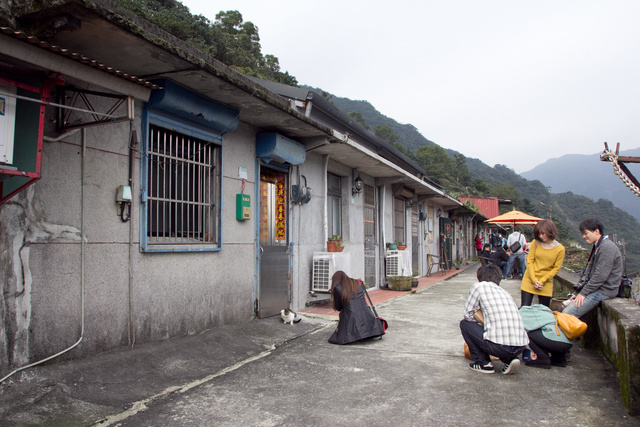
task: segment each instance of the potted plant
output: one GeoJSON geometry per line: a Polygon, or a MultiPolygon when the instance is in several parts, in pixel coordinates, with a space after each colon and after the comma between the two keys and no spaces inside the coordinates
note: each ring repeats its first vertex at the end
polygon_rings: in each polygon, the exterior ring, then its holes
{"type": "Polygon", "coordinates": [[[411,290],[412,286],[412,282],[413,278],[410,276],[388,276],[387,278],[389,289],[399,291],[407,291],[411,290]]]}
{"type": "Polygon", "coordinates": [[[417,288],[419,283],[418,278],[419,272],[417,269],[413,269],[412,272],[412,277],[413,275],[412,282],[412,288],[417,288]]]}
{"type": "Polygon", "coordinates": [[[398,250],[404,250],[408,247],[402,242],[396,242],[396,246],[398,250]]]}
{"type": "Polygon", "coordinates": [[[398,250],[397,245],[398,244],[389,242],[385,244],[388,250],[398,250]]]}
{"type": "Polygon", "coordinates": [[[339,235],[335,235],[327,240],[327,251],[330,252],[341,252],[344,248],[344,246],[342,246],[342,241],[339,235]]]}

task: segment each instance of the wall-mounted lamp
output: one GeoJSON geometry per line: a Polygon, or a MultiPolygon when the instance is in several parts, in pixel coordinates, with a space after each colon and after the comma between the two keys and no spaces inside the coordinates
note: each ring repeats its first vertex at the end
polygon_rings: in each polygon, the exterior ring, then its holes
{"type": "Polygon", "coordinates": [[[352,195],[355,196],[361,192],[363,188],[363,181],[360,177],[359,174],[354,181],[352,191],[352,195]]]}
{"type": "Polygon", "coordinates": [[[438,209],[437,212],[437,216],[440,217],[442,216],[442,209],[438,209]]]}
{"type": "Polygon", "coordinates": [[[407,209],[411,208],[414,203],[414,200],[412,199],[407,199],[405,203],[407,209]]]}

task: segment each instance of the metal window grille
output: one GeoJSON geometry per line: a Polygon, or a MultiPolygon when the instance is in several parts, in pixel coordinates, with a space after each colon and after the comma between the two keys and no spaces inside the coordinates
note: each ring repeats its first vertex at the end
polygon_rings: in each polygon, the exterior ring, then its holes
{"type": "Polygon", "coordinates": [[[218,219],[217,201],[219,197],[219,180],[217,171],[220,153],[218,146],[199,139],[157,126],[151,124],[150,131],[148,157],[149,161],[148,176],[148,214],[147,235],[148,243],[159,245],[209,245],[218,243],[218,219]]]}

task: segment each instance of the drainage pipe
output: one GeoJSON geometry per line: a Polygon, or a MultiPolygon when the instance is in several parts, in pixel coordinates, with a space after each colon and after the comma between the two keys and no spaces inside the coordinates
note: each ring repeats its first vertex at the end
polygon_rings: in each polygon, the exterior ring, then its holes
{"type": "Polygon", "coordinates": [[[41,364],[57,357],[73,349],[81,343],[84,337],[85,325],[85,208],[85,197],[84,193],[85,183],[85,166],[86,144],[86,128],[82,128],[82,132],[81,168],[81,274],[81,331],[79,339],[71,346],[53,355],[41,360],[16,369],[4,377],[0,379],[0,384],[16,373],[25,369],[41,364]]]}
{"type": "Polygon", "coordinates": [[[324,186],[323,190],[324,194],[324,206],[323,229],[325,241],[325,245],[329,237],[328,234],[329,227],[328,220],[328,199],[327,195],[328,185],[328,169],[329,155],[324,155],[324,168],[323,172],[324,178],[323,177],[324,186]]]}
{"type": "MultiPolygon", "coordinates": [[[[129,302],[129,325],[128,332],[129,344],[132,348],[136,341],[134,322],[134,273],[133,269],[134,261],[134,230],[133,221],[129,221],[129,266],[128,271],[129,275],[128,280],[129,302]]],[[[128,183],[133,194],[135,194],[133,191],[133,175],[136,152],[138,148],[138,140],[136,131],[133,128],[133,123],[131,120],[130,125],[129,160],[129,170],[128,183]]],[[[129,204],[129,215],[130,219],[133,214],[134,205],[133,202],[129,204]]]]}

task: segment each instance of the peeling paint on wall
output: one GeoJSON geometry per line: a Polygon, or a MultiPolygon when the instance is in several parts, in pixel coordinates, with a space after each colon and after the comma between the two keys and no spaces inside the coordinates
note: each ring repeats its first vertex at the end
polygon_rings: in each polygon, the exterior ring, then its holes
{"type": "Polygon", "coordinates": [[[3,319],[0,331],[0,371],[8,371],[10,365],[16,367],[29,363],[29,331],[32,307],[31,302],[32,276],[29,264],[30,256],[30,245],[36,243],[61,242],[81,242],[81,233],[79,229],[69,226],[49,223],[44,220],[44,216],[35,199],[35,186],[32,186],[0,206],[0,243],[2,248],[1,257],[2,262],[1,273],[3,288],[0,310],[0,318],[3,319]]]}

